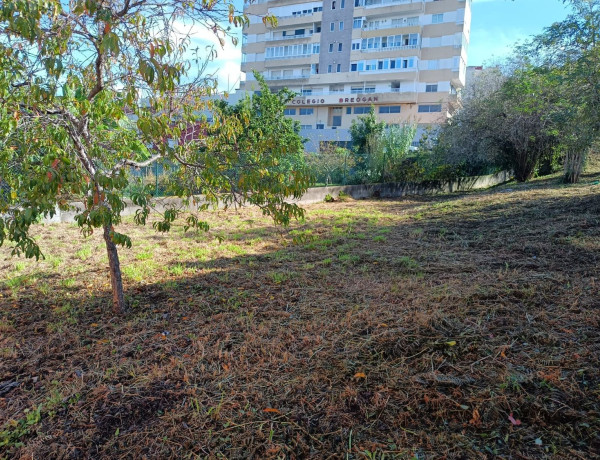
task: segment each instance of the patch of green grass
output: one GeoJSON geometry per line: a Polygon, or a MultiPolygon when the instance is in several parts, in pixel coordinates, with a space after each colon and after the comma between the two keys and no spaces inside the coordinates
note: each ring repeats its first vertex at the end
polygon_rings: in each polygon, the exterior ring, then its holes
{"type": "Polygon", "coordinates": [[[247,249],[241,246],[236,244],[229,243],[227,244],[221,245],[221,248],[229,252],[233,253],[237,255],[242,255],[246,254],[247,250],[247,249]]]}
{"type": "Polygon", "coordinates": [[[20,275],[9,279],[4,282],[7,287],[13,290],[19,289],[21,287],[27,284],[28,284],[29,278],[27,275],[20,275]]]}
{"type": "Polygon", "coordinates": [[[296,260],[294,259],[298,258],[296,254],[287,250],[279,250],[270,254],[269,257],[273,259],[274,260],[283,262],[296,260]]]}
{"type": "Polygon", "coordinates": [[[271,272],[268,272],[267,275],[274,283],[279,284],[280,284],[291,279],[296,276],[296,272],[284,271],[275,271],[271,272]]]}
{"type": "Polygon", "coordinates": [[[387,241],[387,238],[385,236],[381,235],[377,235],[371,239],[375,242],[382,242],[382,243],[387,241]]]}
{"type": "Polygon", "coordinates": [[[424,233],[424,229],[422,228],[414,228],[416,229],[412,229],[409,233],[411,237],[416,238],[420,238],[424,233]]]}
{"type": "Polygon", "coordinates": [[[23,261],[17,261],[14,266],[14,270],[18,272],[23,271],[26,267],[26,263],[23,261]]]}
{"type": "Polygon", "coordinates": [[[86,245],[82,247],[77,251],[76,250],[75,256],[81,260],[85,260],[92,256],[92,248],[88,245],[86,245]]]}
{"type": "Polygon", "coordinates": [[[140,282],[150,277],[154,274],[155,268],[152,264],[146,263],[141,264],[133,264],[122,267],[122,272],[125,277],[132,281],[136,282],[140,282]]]}
{"type": "Polygon", "coordinates": [[[51,267],[55,269],[59,267],[62,264],[63,260],[59,257],[52,255],[47,255],[45,259],[45,263],[46,261],[51,267]]]}
{"type": "Polygon", "coordinates": [[[317,237],[310,228],[305,230],[293,230],[289,232],[290,236],[292,236],[292,240],[293,244],[305,244],[314,241],[317,237]]]}
{"type": "Polygon", "coordinates": [[[338,255],[338,257],[339,261],[347,263],[354,264],[358,263],[360,260],[360,256],[352,254],[343,253],[338,255]]]}
{"type": "Polygon", "coordinates": [[[393,265],[404,271],[412,272],[416,272],[420,270],[420,266],[418,262],[410,257],[406,256],[402,256],[394,259],[393,261],[393,265]]]}
{"type": "Polygon", "coordinates": [[[66,278],[61,281],[61,285],[66,288],[71,288],[75,286],[76,284],[76,280],[73,278],[66,278]]]}
{"type": "Polygon", "coordinates": [[[199,261],[207,261],[209,258],[211,252],[209,249],[203,248],[196,248],[192,251],[191,255],[192,253],[193,258],[199,261]]]}
{"type": "Polygon", "coordinates": [[[43,282],[38,285],[38,289],[41,294],[45,296],[47,296],[48,295],[50,291],[50,287],[48,283],[43,282]]]}
{"type": "Polygon", "coordinates": [[[146,250],[139,252],[135,255],[135,259],[140,261],[147,260],[152,258],[154,254],[153,251],[149,250],[146,250]]]}
{"type": "Polygon", "coordinates": [[[167,269],[167,273],[168,273],[175,276],[181,276],[185,272],[185,268],[184,266],[180,264],[175,264],[177,265],[172,266],[167,269]]]}

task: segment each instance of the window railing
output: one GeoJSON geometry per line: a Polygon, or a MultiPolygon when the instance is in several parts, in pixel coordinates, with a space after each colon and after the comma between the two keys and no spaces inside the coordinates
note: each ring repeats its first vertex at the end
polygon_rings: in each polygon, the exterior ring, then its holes
{"type": "Polygon", "coordinates": [[[277,37],[270,37],[265,41],[274,41],[287,40],[294,39],[309,38],[313,36],[315,32],[310,32],[310,33],[298,35],[294,35],[277,37]]]}
{"type": "Polygon", "coordinates": [[[312,11],[307,13],[291,14],[293,15],[277,16],[278,21],[279,20],[295,18],[310,16],[320,12],[320,11],[314,12],[316,11],[312,11]]]}
{"type": "Polygon", "coordinates": [[[361,49],[360,51],[363,52],[367,53],[374,52],[382,52],[386,51],[399,50],[416,49],[420,46],[417,44],[413,45],[407,45],[393,46],[389,46],[374,48],[361,49]]]}
{"type": "Polygon", "coordinates": [[[275,56],[265,57],[265,60],[276,60],[285,59],[304,58],[309,57],[313,54],[312,53],[309,53],[305,54],[294,55],[282,56],[275,56]]]}
{"type": "Polygon", "coordinates": [[[302,79],[308,79],[310,75],[294,75],[290,76],[266,76],[265,79],[268,80],[283,80],[302,79]]]}
{"type": "Polygon", "coordinates": [[[384,6],[392,4],[423,4],[425,0],[361,0],[357,6],[363,6],[366,8],[370,8],[384,6]]]}
{"type": "Polygon", "coordinates": [[[349,90],[340,91],[320,90],[312,90],[311,94],[302,94],[298,93],[297,98],[317,96],[338,95],[380,95],[388,93],[402,93],[408,95],[416,93],[416,90],[400,90],[400,88],[389,88],[386,90],[365,91],[349,90]]]}
{"type": "Polygon", "coordinates": [[[363,28],[363,30],[370,30],[368,31],[374,30],[393,29],[397,28],[417,26],[419,25],[419,21],[418,20],[414,20],[412,21],[408,21],[396,24],[372,25],[367,25],[369,26],[363,28]]]}

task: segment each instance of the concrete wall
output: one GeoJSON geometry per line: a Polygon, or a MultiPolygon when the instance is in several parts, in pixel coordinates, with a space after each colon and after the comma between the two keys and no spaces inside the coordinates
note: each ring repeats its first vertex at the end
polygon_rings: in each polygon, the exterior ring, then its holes
{"type": "Polygon", "coordinates": [[[355,199],[378,198],[394,198],[413,195],[432,195],[489,188],[509,181],[512,177],[512,172],[504,171],[493,175],[470,177],[458,179],[450,182],[433,182],[420,184],[402,183],[369,184],[311,188],[298,200],[294,201],[299,204],[309,204],[323,201],[328,194],[337,199],[341,191],[355,199]]]}
{"type": "MultiPolygon", "coordinates": [[[[290,201],[301,205],[322,202],[328,194],[337,199],[341,191],[355,199],[378,198],[394,198],[415,195],[432,195],[489,188],[506,182],[512,179],[512,172],[504,171],[493,175],[469,177],[447,182],[434,182],[417,184],[403,183],[369,184],[311,188],[299,199],[290,201]]],[[[83,203],[72,203],[79,211],[57,211],[53,217],[44,219],[44,223],[74,222],[74,216],[83,209],[83,203]]],[[[173,207],[182,207],[182,200],[174,197],[165,197],[155,200],[155,208],[160,212],[173,207]]],[[[130,201],[126,199],[127,205],[122,214],[124,216],[135,215],[138,208],[130,201]]]]}

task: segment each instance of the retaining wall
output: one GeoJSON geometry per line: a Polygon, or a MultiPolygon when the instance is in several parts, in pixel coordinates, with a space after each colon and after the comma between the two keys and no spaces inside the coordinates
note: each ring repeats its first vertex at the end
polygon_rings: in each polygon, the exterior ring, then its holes
{"type": "MultiPolygon", "coordinates": [[[[341,192],[355,199],[378,198],[394,198],[413,195],[432,195],[483,189],[504,183],[512,179],[512,172],[504,171],[496,174],[463,178],[452,181],[436,181],[424,183],[395,183],[373,184],[339,186],[311,188],[299,199],[293,199],[289,200],[298,204],[310,204],[324,201],[327,195],[337,198],[341,192]]],[[[65,211],[58,210],[52,218],[43,219],[45,223],[74,222],[74,216],[83,210],[83,203],[72,203],[79,210],[65,211]]],[[[182,200],[175,197],[164,197],[156,200],[155,207],[159,212],[174,206],[181,206],[182,200]]],[[[127,205],[122,214],[123,216],[134,215],[138,208],[130,201],[126,199],[127,205]]]]}

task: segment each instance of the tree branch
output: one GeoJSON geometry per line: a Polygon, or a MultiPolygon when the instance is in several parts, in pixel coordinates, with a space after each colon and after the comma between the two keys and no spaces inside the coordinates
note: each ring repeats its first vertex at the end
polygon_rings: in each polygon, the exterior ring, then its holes
{"type": "Polygon", "coordinates": [[[138,168],[146,167],[160,159],[164,157],[161,153],[153,156],[147,160],[142,162],[138,162],[133,160],[124,159],[112,170],[117,170],[125,166],[129,166],[133,167],[138,168]]]}

